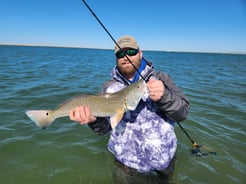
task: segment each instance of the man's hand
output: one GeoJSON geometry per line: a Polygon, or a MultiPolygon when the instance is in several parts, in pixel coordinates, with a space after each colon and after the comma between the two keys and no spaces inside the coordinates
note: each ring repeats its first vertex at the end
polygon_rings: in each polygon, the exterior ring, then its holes
{"type": "Polygon", "coordinates": [[[164,94],[165,90],[165,88],[163,82],[160,80],[155,79],[151,77],[147,83],[147,85],[149,92],[149,96],[151,100],[156,101],[160,100],[164,94]]]}
{"type": "Polygon", "coordinates": [[[96,117],[92,116],[90,108],[85,106],[80,106],[75,108],[70,111],[69,116],[70,120],[78,122],[81,124],[87,124],[96,120],[96,117]]]}

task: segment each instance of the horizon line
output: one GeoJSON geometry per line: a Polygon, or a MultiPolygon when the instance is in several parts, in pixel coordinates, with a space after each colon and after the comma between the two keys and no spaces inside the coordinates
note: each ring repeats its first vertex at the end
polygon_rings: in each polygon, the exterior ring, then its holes
{"type": "MultiPolygon", "coordinates": [[[[73,48],[90,49],[108,50],[115,50],[113,49],[106,48],[88,47],[79,46],[63,45],[59,45],[41,44],[35,44],[17,43],[0,43],[0,46],[25,46],[42,47],[46,47],[63,48],[73,48]]],[[[237,54],[244,55],[246,54],[246,50],[245,52],[227,51],[198,51],[180,50],[173,50],[169,49],[165,50],[157,50],[147,49],[143,49],[143,51],[147,51],[164,52],[172,52],[189,53],[203,53],[220,54],[237,54]]]]}

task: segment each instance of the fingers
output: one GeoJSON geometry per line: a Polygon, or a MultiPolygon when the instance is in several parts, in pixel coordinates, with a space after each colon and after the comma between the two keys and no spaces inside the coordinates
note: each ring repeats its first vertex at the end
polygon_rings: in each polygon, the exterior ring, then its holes
{"type": "Polygon", "coordinates": [[[147,84],[147,85],[149,92],[149,96],[151,100],[156,101],[160,100],[164,94],[165,88],[163,82],[161,80],[157,80],[153,78],[150,78],[147,84]]]}
{"type": "Polygon", "coordinates": [[[69,112],[69,116],[72,121],[76,121],[80,123],[81,124],[86,124],[92,122],[96,120],[96,117],[92,116],[91,112],[89,108],[84,106],[80,106],[78,107],[77,107],[73,109],[69,112]]]}

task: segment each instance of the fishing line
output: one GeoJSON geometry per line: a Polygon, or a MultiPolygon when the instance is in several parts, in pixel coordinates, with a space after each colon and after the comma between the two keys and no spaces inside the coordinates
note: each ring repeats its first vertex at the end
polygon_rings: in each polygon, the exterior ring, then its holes
{"type": "MultiPolygon", "coordinates": [[[[121,51],[125,54],[125,56],[129,62],[134,68],[140,77],[146,82],[147,82],[146,80],[141,74],[136,66],[135,66],[127,55],[125,51],[121,48],[114,38],[107,29],[94,12],[86,2],[87,1],[83,0],[82,1],[84,4],[102,27],[106,32],[115,44],[120,50],[121,51]]],[[[181,125],[179,122],[177,122],[179,126],[186,135],[191,142],[193,147],[192,152],[192,154],[194,154],[198,156],[203,156],[208,155],[208,153],[217,155],[216,154],[216,152],[212,151],[207,152],[205,153],[201,152],[200,148],[207,148],[208,150],[208,147],[206,147],[199,145],[195,142],[193,140],[190,136],[181,125]]]]}
{"type": "Polygon", "coordinates": [[[146,82],[145,78],[143,77],[137,68],[130,59],[127,55],[126,53],[119,45],[107,29],[104,25],[96,15],[92,9],[90,7],[85,1],[86,0],[82,0],[82,1],[88,9],[96,19],[102,27],[113,41],[115,44],[120,50],[121,51],[122,51],[129,62],[134,68],[140,77],[146,82]]]}

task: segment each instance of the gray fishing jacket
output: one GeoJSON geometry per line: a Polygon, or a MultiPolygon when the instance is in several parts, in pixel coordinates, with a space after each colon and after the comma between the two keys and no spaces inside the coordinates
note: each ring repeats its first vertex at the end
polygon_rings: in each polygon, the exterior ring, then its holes
{"type": "MultiPolygon", "coordinates": [[[[148,96],[144,97],[139,103],[135,110],[126,112],[118,125],[112,130],[107,118],[98,118],[95,122],[88,124],[97,134],[104,134],[111,129],[111,133],[108,145],[108,149],[114,154],[117,160],[129,167],[136,169],[141,172],[146,172],[154,170],[161,170],[167,168],[167,167],[175,154],[177,145],[177,141],[174,129],[174,122],[179,122],[185,120],[189,109],[189,102],[187,98],[166,73],[155,71],[152,64],[143,58],[141,62],[146,62],[145,68],[141,71],[141,75],[147,80],[152,77],[162,81],[165,87],[165,91],[163,97],[157,102],[152,101],[148,96]]],[[[112,75],[113,79],[105,83],[102,90],[109,93],[116,92],[131,84],[131,81],[123,77],[116,67],[112,71],[112,75]]]]}

